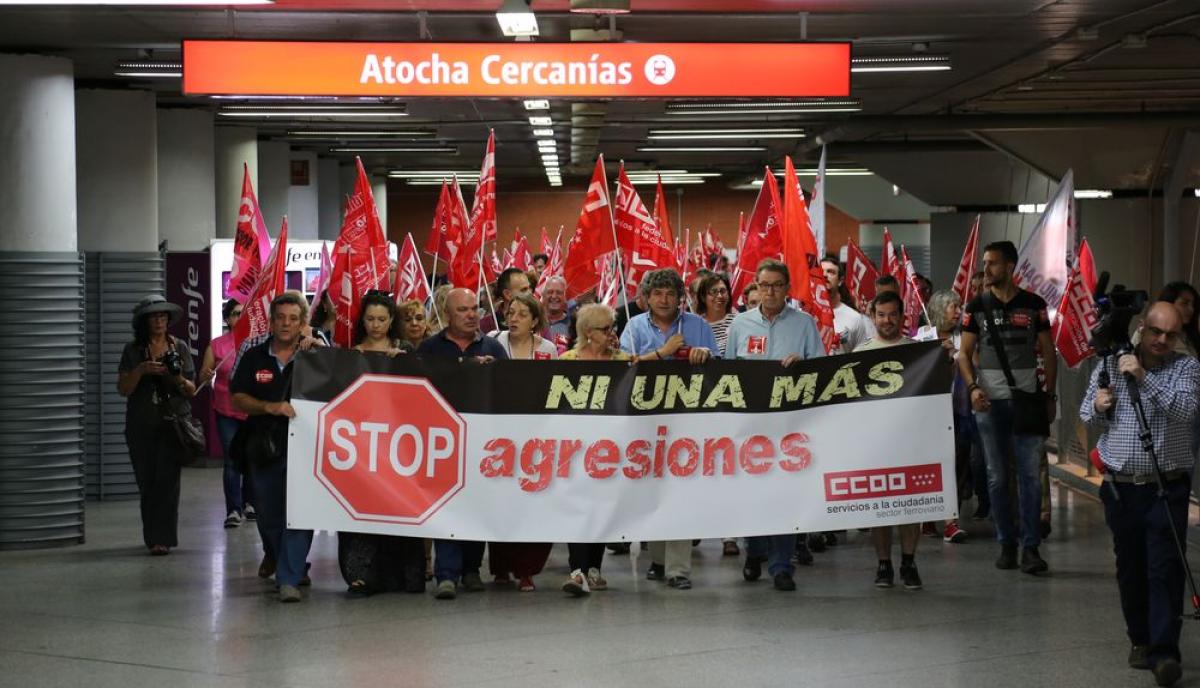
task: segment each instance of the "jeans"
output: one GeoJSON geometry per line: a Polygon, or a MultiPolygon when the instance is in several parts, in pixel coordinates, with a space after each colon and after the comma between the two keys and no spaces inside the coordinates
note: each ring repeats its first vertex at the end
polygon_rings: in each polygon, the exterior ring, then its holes
{"type": "Polygon", "coordinates": [[[225,513],[235,512],[242,515],[244,505],[254,503],[253,484],[249,474],[240,472],[230,456],[230,445],[242,421],[215,412],[216,427],[224,455],[223,482],[226,507],[225,513]]]}
{"type": "MultiPolygon", "coordinates": [[[[1180,659],[1179,641],[1183,608],[1185,575],[1171,531],[1166,509],[1158,497],[1156,483],[1140,485],[1105,481],[1099,492],[1105,508],[1105,519],[1112,533],[1116,558],[1116,574],[1123,614],[1131,644],[1147,646],[1147,659],[1150,667],[1167,658],[1180,659]]],[[[1166,484],[1166,498],[1172,520],[1185,548],[1190,479],[1180,478],[1166,484]]]]}
{"type": "Polygon", "coordinates": [[[275,578],[278,584],[296,586],[307,571],[307,558],[313,538],[313,531],[286,528],[286,459],[281,459],[268,466],[251,466],[251,472],[258,491],[256,508],[258,512],[257,526],[267,554],[276,564],[275,578]]]}
{"type": "Polygon", "coordinates": [[[987,468],[991,515],[999,542],[1003,545],[1017,544],[1016,530],[1011,510],[1008,487],[1010,455],[1014,463],[1018,490],[1018,507],[1020,524],[1021,546],[1036,547],[1040,542],[1041,487],[1040,474],[1040,463],[1044,438],[1037,435],[1015,435],[1012,430],[1013,420],[1012,400],[996,399],[991,401],[989,412],[976,412],[976,419],[983,445],[987,468]]]}
{"type": "Polygon", "coordinates": [[[791,557],[796,548],[796,533],[766,536],[755,536],[746,538],[747,556],[762,559],[768,559],[768,573],[773,576],[783,573],[794,576],[794,567],[791,562],[791,557]]]}
{"type": "Polygon", "coordinates": [[[434,540],[435,557],[434,564],[434,573],[435,581],[439,583],[445,580],[449,580],[457,583],[462,574],[462,563],[463,555],[462,542],[455,540],[434,540]]]}

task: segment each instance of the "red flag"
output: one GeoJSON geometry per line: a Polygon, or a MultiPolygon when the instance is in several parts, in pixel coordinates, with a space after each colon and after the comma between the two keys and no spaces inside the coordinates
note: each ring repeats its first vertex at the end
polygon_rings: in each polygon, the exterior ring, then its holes
{"type": "Polygon", "coordinates": [[[621,276],[618,272],[618,262],[614,253],[603,259],[603,268],[598,287],[597,301],[614,309],[619,305],[622,281],[621,276]]]}
{"type": "Polygon", "coordinates": [[[573,298],[595,287],[600,279],[596,266],[597,260],[616,249],[613,223],[602,154],[597,160],[578,221],[576,231],[569,245],[564,267],[565,277],[568,283],[567,296],[573,298]]]}
{"type": "Polygon", "coordinates": [[[906,335],[910,337],[915,336],[918,330],[921,316],[924,312],[924,306],[916,280],[916,272],[902,244],[900,254],[902,276],[897,278],[901,281],[901,290],[904,307],[904,330],[906,335]]]}
{"type": "Polygon", "coordinates": [[[662,186],[661,177],[659,177],[656,186],[656,193],[654,205],[653,220],[660,236],[665,242],[673,247],[673,267],[682,274],[683,270],[683,263],[678,254],[676,241],[670,224],[669,213],[666,205],[665,194],[662,186]]]}
{"type": "Polygon", "coordinates": [[[904,267],[899,258],[895,250],[890,233],[886,227],[883,231],[883,241],[882,260],[880,267],[883,274],[895,276],[900,283],[901,293],[904,288],[904,281],[902,277],[904,267]]]}
{"type": "Polygon", "coordinates": [[[875,297],[875,282],[878,277],[878,272],[875,266],[853,240],[849,240],[847,245],[846,278],[845,283],[848,290],[860,307],[869,302],[875,297]]]}
{"type": "Polygon", "coordinates": [[[271,241],[249,176],[248,167],[244,162],[244,176],[241,202],[237,222],[234,245],[234,260],[227,290],[229,296],[244,303],[257,283],[259,274],[271,251],[271,241]]]}
{"type": "Polygon", "coordinates": [[[815,319],[827,353],[832,353],[838,346],[838,340],[831,303],[829,298],[827,280],[821,267],[815,238],[812,233],[810,220],[799,183],[790,156],[786,156],[785,161],[784,209],[782,226],[783,242],[783,256],[792,276],[790,294],[801,303],[802,308],[815,319]]]}
{"type": "Polygon", "coordinates": [[[777,183],[769,167],[765,171],[763,184],[745,229],[744,236],[739,242],[741,247],[739,252],[731,286],[734,294],[742,294],[746,286],[754,280],[757,267],[760,261],[767,258],[779,258],[783,249],[780,221],[782,207],[777,183]]]}
{"type": "Polygon", "coordinates": [[[664,234],[656,220],[643,203],[626,174],[622,163],[618,176],[617,193],[614,208],[614,221],[624,257],[623,266],[635,291],[644,273],[661,268],[677,268],[669,226],[664,234]]]}
{"type": "Polygon", "coordinates": [[[1089,341],[1099,322],[1094,296],[1096,278],[1093,257],[1085,238],[1079,248],[1078,254],[1057,312],[1052,330],[1055,345],[1069,367],[1074,368],[1087,358],[1096,354],[1089,341]]]}
{"type": "Polygon", "coordinates": [[[270,305],[274,298],[286,289],[286,271],[288,226],[285,215],[279,236],[248,298],[244,304],[242,317],[239,318],[234,328],[234,351],[238,350],[243,342],[251,338],[268,334],[270,330],[270,305]]]}
{"type": "Polygon", "coordinates": [[[953,283],[952,289],[959,297],[962,303],[966,304],[975,296],[971,286],[972,278],[977,262],[978,238],[980,223],[980,215],[977,215],[966,243],[959,267],[953,283]]]}
{"type": "Polygon", "coordinates": [[[562,228],[560,227],[557,237],[552,245],[543,241],[544,252],[547,256],[546,266],[540,276],[534,291],[536,297],[540,299],[542,295],[542,291],[546,282],[552,277],[562,277],[564,269],[562,251],[560,240],[561,238],[562,228]]]}
{"type": "Polygon", "coordinates": [[[492,282],[495,278],[492,266],[484,261],[483,246],[485,240],[494,239],[496,230],[494,151],[494,132],[490,133],[470,216],[462,234],[449,273],[451,283],[459,287],[475,289],[483,282],[492,282]]]}
{"type": "Polygon", "coordinates": [[[357,319],[362,295],[368,290],[380,288],[380,284],[387,280],[390,263],[386,238],[379,220],[369,181],[361,162],[357,159],[358,177],[353,194],[349,198],[341,232],[334,245],[333,268],[328,289],[335,311],[337,322],[334,333],[334,340],[340,346],[350,348],[354,324],[357,319]]]}
{"type": "Polygon", "coordinates": [[[453,258],[453,251],[454,243],[457,238],[456,232],[459,228],[455,226],[453,201],[448,183],[444,179],[434,214],[433,224],[424,249],[427,253],[447,262],[453,258]]]}
{"type": "MultiPolygon", "coordinates": [[[[506,262],[501,260],[501,259],[497,254],[494,246],[491,253],[490,262],[487,266],[493,275],[497,275],[506,269],[506,262]]],[[[493,279],[488,279],[489,283],[493,279]]]]}
{"type": "Polygon", "coordinates": [[[406,237],[400,251],[397,269],[394,299],[397,303],[415,299],[423,302],[431,296],[430,288],[413,239],[410,232],[406,237]]]}
{"type": "Polygon", "coordinates": [[[528,271],[532,269],[533,263],[532,257],[529,250],[527,238],[524,234],[520,234],[513,252],[513,266],[524,271],[528,271]]]}
{"type": "Polygon", "coordinates": [[[323,294],[328,287],[332,270],[332,262],[327,243],[323,241],[321,249],[321,258],[318,276],[312,290],[314,297],[314,303],[319,302],[323,294]]]}

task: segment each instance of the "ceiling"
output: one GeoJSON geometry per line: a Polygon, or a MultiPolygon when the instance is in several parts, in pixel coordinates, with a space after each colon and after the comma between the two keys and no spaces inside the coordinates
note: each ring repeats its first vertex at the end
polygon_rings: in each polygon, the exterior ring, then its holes
{"type": "MultiPolygon", "coordinates": [[[[568,13],[568,0],[534,0],[542,41],[571,41],[572,31],[615,28],[621,41],[766,42],[832,40],[852,42],[854,57],[924,53],[949,56],[953,69],[939,72],[852,74],[852,96],[862,102],[861,113],[757,116],[739,120],[720,115],[703,122],[705,126],[792,125],[804,128],[807,139],[750,141],[767,149],[761,153],[641,153],[649,127],[681,124],[661,100],[621,100],[590,104],[599,114],[596,148],[610,161],[624,159],[632,166],[721,172],[723,182],[740,183],[791,152],[812,166],[819,143],[830,142],[831,166],[867,166],[931,204],[1012,202],[1011,166],[1054,178],[1074,166],[1080,187],[1144,189],[1162,181],[1173,158],[1169,149],[1181,130],[1200,126],[1200,6],[1193,0],[817,0],[802,2],[771,0],[632,0],[632,12],[613,19],[568,13]]],[[[411,41],[503,41],[493,15],[499,0],[321,2],[317,0],[279,0],[263,9],[0,8],[0,51],[56,54],[72,59],[82,87],[153,88],[161,105],[217,109],[214,100],[181,97],[178,81],[114,78],[114,64],[150,50],[154,60],[177,59],[183,38],[411,41]]],[[[477,168],[487,130],[495,127],[501,183],[545,183],[523,105],[518,99],[407,99],[403,126],[435,129],[437,139],[456,148],[456,154],[371,155],[363,160],[374,168],[477,168]]],[[[590,170],[590,154],[567,165],[572,138],[572,103],[558,99],[551,104],[566,177],[580,182],[590,170]]],[[[260,136],[277,137],[296,125],[260,124],[260,136]]],[[[1188,175],[1200,186],[1200,168],[1188,175]]]]}

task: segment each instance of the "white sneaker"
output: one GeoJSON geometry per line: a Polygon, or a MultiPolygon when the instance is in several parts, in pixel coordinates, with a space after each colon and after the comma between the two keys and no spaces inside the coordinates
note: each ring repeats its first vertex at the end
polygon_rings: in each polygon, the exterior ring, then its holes
{"type": "Polygon", "coordinates": [[[607,590],[607,583],[606,579],[602,577],[599,570],[593,567],[588,570],[586,577],[586,582],[591,591],[600,591],[607,590]]]}
{"type": "Polygon", "coordinates": [[[229,513],[224,521],[224,529],[230,529],[239,527],[242,522],[242,516],[235,511],[228,512],[229,513]]]}
{"type": "Polygon", "coordinates": [[[575,569],[569,576],[562,586],[563,591],[575,597],[581,597],[589,594],[589,586],[588,581],[581,570],[575,569]]]}
{"type": "Polygon", "coordinates": [[[281,585],[279,591],[279,601],[283,603],[293,603],[301,601],[302,597],[300,591],[296,586],[288,585],[281,585]]]}
{"type": "Polygon", "coordinates": [[[244,514],[245,520],[249,520],[252,521],[256,520],[257,516],[254,506],[247,503],[244,507],[244,514]]]}

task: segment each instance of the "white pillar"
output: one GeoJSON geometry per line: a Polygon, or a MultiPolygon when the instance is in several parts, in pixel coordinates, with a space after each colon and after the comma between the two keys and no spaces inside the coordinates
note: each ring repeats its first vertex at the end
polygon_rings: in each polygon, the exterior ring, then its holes
{"type": "Polygon", "coordinates": [[[216,234],[215,208],[216,194],[213,115],[208,111],[192,109],[160,109],[157,114],[158,128],[158,218],[160,239],[167,240],[169,249],[175,251],[196,251],[206,249],[216,234]]]}
{"type": "Polygon", "coordinates": [[[376,204],[378,215],[386,237],[388,233],[387,210],[387,180],[386,176],[376,176],[371,178],[372,195],[376,204]]]}
{"type": "Polygon", "coordinates": [[[0,55],[0,130],[0,247],[5,251],[40,251],[73,252],[77,245],[75,113],[75,100],[73,64],[67,59],[29,55],[0,55]]]}
{"type": "Polygon", "coordinates": [[[289,170],[290,148],[287,143],[275,141],[260,141],[258,145],[259,166],[257,194],[266,224],[271,235],[275,237],[279,231],[283,216],[288,214],[288,200],[290,176],[289,170]]]}
{"type": "Polygon", "coordinates": [[[251,127],[216,127],[214,136],[215,142],[214,160],[215,192],[215,215],[216,238],[231,238],[235,235],[244,175],[243,164],[248,165],[252,185],[258,194],[258,146],[256,130],[251,127]]]}
{"type": "Polygon", "coordinates": [[[320,183],[317,156],[311,152],[291,151],[289,165],[307,165],[307,184],[294,183],[300,179],[289,179],[287,211],[289,219],[289,236],[294,236],[298,239],[314,240],[318,238],[319,206],[320,183]]]}
{"type": "Polygon", "coordinates": [[[85,251],[126,252],[154,252],[158,245],[157,138],[157,118],[154,93],[145,91],[88,90],[76,91],[76,147],[79,249],[85,251]]]}
{"type": "Polygon", "coordinates": [[[318,238],[329,240],[336,240],[341,228],[341,216],[342,198],[340,189],[339,170],[338,160],[329,158],[319,158],[317,165],[318,189],[318,238]]]}

